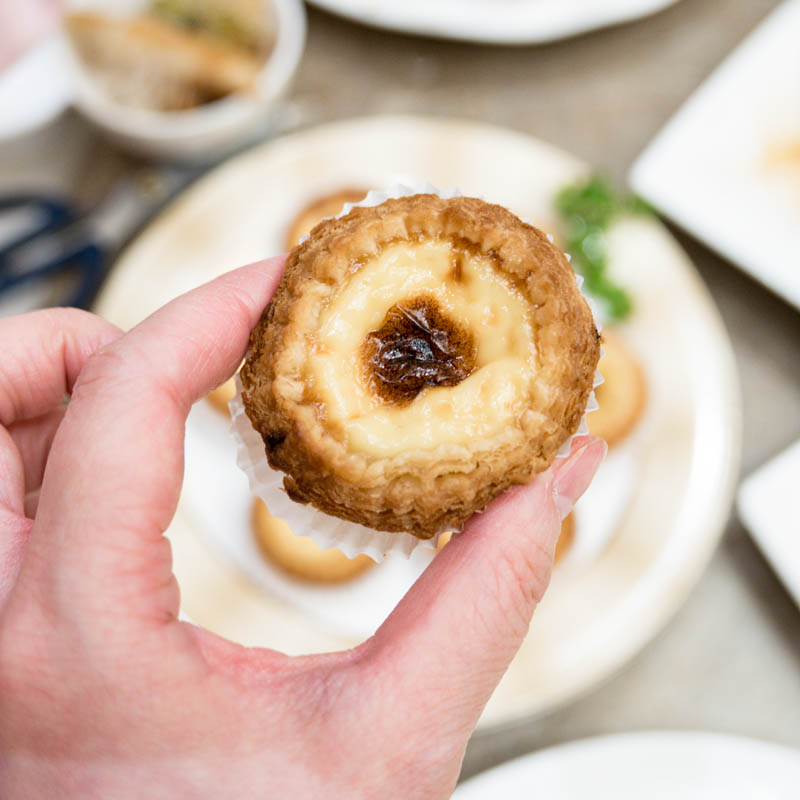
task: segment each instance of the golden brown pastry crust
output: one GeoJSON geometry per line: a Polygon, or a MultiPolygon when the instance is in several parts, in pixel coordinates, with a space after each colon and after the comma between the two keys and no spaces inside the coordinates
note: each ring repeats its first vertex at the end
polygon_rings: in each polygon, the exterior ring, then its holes
{"type": "Polygon", "coordinates": [[[342,218],[325,220],[314,228],[309,239],[289,253],[286,270],[274,297],[251,336],[250,351],[242,371],[244,406],[251,421],[264,440],[269,465],[286,473],[283,486],[295,501],[312,504],[327,513],[380,530],[409,532],[426,539],[442,530],[460,527],[469,516],[514,484],[525,483],[549,466],[562,443],[578,428],[590,392],[599,355],[599,335],[564,254],[540,231],[501,207],[473,198],[442,199],[434,195],[423,194],[388,200],[377,207],[357,207],[342,218]],[[527,388],[527,409],[496,435],[377,459],[352,450],[325,425],[325,409],[315,404],[303,376],[309,336],[329,300],[354,272],[389,245],[401,242],[415,243],[432,239],[450,241],[490,257],[495,266],[526,300],[535,343],[533,378],[527,388]]]}

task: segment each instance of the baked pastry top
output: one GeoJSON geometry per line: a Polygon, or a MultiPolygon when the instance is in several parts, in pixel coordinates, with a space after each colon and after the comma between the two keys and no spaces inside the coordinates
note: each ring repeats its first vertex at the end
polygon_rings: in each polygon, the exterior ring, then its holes
{"type": "Polygon", "coordinates": [[[460,526],[469,516],[511,485],[525,482],[548,467],[563,442],[577,429],[588,399],[599,354],[599,335],[564,254],[540,231],[502,208],[474,198],[445,198],[424,194],[388,200],[376,207],[357,207],[344,217],[322,221],[290,255],[280,286],[251,337],[250,350],[241,373],[246,413],[264,441],[269,465],[286,473],[284,485],[290,496],[331,514],[381,530],[410,532],[423,539],[460,526]]]}

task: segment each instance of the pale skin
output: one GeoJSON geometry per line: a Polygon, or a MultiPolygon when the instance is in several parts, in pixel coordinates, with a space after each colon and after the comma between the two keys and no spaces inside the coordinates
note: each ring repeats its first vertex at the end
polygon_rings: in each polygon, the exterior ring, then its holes
{"type": "Polygon", "coordinates": [[[560,518],[585,490],[605,453],[604,442],[587,436],[575,441],[571,455],[531,482],[499,498],[442,551],[374,636],[352,651],[292,658],[268,649],[242,647],[178,619],[179,589],[172,572],[170,546],[164,535],[175,510],[182,481],[184,422],[192,404],[232,374],[246,349],[248,337],[277,284],[284,261],[279,258],[244,267],[175,300],[126,334],[91,314],[62,308],[0,320],[0,791],[4,798],[342,798],[447,798],[455,785],[468,738],[491,694],[525,636],[532,615],[548,584],[560,518]]]}

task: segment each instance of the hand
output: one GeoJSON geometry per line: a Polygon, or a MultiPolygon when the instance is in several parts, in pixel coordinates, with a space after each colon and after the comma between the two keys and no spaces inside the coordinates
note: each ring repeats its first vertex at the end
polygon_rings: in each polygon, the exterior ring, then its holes
{"type": "Polygon", "coordinates": [[[0,71],[8,66],[17,58],[46,35],[57,25],[62,12],[63,0],[1,0],[0,5],[0,71]]]}
{"type": "Polygon", "coordinates": [[[125,335],[96,317],[79,311],[49,310],[0,321],[3,356],[0,377],[0,561],[0,768],[5,798],[344,798],[446,798],[457,780],[465,746],[483,708],[527,632],[530,618],[548,583],[561,514],[582,494],[605,453],[604,442],[588,437],[578,440],[569,459],[496,501],[442,551],[373,637],[352,651],[300,657],[236,645],[178,619],[179,590],[171,570],[170,542],[163,535],[175,511],[182,480],[184,424],[192,403],[233,373],[247,346],[248,336],[277,284],[284,260],[274,259],[234,271],[170,303],[125,335]]]}

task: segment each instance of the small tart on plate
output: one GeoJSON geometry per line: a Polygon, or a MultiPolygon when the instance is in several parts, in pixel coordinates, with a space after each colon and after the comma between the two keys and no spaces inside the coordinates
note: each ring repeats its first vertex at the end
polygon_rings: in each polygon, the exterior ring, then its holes
{"type": "Polygon", "coordinates": [[[229,402],[236,396],[236,390],[235,379],[232,377],[211,391],[206,397],[215,409],[224,414],[229,415],[229,402]]]}
{"type": "Polygon", "coordinates": [[[296,578],[315,583],[340,583],[351,580],[376,564],[369,556],[361,554],[351,559],[337,548],[323,549],[311,538],[299,535],[294,535],[286,523],[270,514],[262,501],[257,499],[254,504],[252,518],[254,535],[260,550],[267,559],[282,570],[296,578]]]}
{"type": "Polygon", "coordinates": [[[560,534],[556,544],[554,555],[554,564],[558,564],[566,555],[571,548],[575,538],[575,520],[574,513],[570,513],[562,520],[560,534]]]}
{"type": "Polygon", "coordinates": [[[592,434],[604,439],[610,448],[627,437],[639,421],[646,405],[647,389],[643,370],[638,360],[620,335],[605,329],[603,335],[603,346],[604,354],[599,361],[599,369],[605,381],[595,389],[599,408],[588,417],[588,426],[592,434]]]}
{"type": "Polygon", "coordinates": [[[444,199],[429,193],[388,200],[376,207],[355,207],[344,217],[322,221],[289,255],[282,282],[252,335],[242,374],[244,410],[264,441],[269,465],[285,473],[284,487],[293,500],[311,504],[326,513],[379,530],[411,533],[423,539],[457,528],[511,485],[524,483],[549,466],[560,447],[578,428],[593,384],[600,338],[565,256],[546,235],[502,207],[467,197],[444,199]]]}
{"type": "Polygon", "coordinates": [[[286,249],[290,250],[297,245],[303,237],[307,236],[315,225],[325,218],[333,217],[340,213],[345,203],[354,203],[364,199],[368,192],[362,189],[354,188],[346,188],[313,200],[302,209],[293,220],[289,227],[286,239],[286,249]]]}

